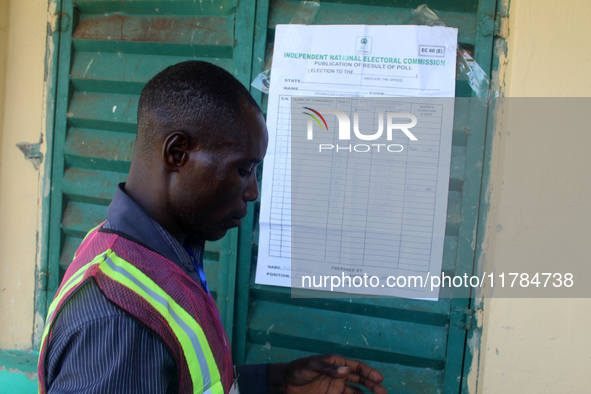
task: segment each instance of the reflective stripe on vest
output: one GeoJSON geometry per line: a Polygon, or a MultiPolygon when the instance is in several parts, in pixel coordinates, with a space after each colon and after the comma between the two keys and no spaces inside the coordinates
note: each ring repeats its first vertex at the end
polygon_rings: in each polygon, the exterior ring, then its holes
{"type": "Polygon", "coordinates": [[[79,284],[82,280],[85,273],[88,268],[103,261],[109,252],[111,252],[109,249],[108,251],[97,256],[89,263],[80,268],[75,274],[71,276],[68,280],[61,288],[58,294],[56,295],[49,308],[44,331],[41,342],[43,345],[45,339],[48,334],[52,324],[49,324],[52,322],[55,311],[64,295],[70,290],[79,284]]]}
{"type": "Polygon", "coordinates": [[[97,256],[89,263],[83,266],[69,278],[53,301],[49,309],[47,321],[41,344],[44,344],[51,327],[54,313],[61,300],[71,289],[80,284],[86,271],[91,267],[97,264],[102,273],[111,279],[128,288],[146,301],[164,317],[180,344],[190,372],[194,394],[223,394],[224,390],[220,378],[220,374],[207,339],[199,323],[171,297],[151,279],[136,267],[116,255],[111,249],[97,256]]]}

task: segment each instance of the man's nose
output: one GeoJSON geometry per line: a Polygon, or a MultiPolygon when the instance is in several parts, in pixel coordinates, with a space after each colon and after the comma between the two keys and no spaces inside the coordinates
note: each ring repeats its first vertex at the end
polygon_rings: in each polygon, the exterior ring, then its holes
{"type": "Polygon", "coordinates": [[[259,190],[256,175],[253,170],[253,173],[250,178],[249,183],[246,190],[245,189],[244,199],[247,201],[255,201],[258,199],[259,195],[259,190]]]}

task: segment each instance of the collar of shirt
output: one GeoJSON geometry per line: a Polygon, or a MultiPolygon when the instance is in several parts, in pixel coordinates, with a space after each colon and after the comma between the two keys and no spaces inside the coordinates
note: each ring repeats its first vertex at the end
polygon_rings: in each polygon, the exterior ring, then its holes
{"type": "MultiPolygon", "coordinates": [[[[183,245],[158,223],[145,213],[142,208],[133,201],[124,191],[125,183],[120,183],[117,188],[113,199],[108,207],[107,214],[107,220],[103,228],[120,232],[135,240],[178,265],[190,277],[201,287],[205,288],[189,254],[183,245]]],[[[185,244],[191,251],[197,260],[196,263],[203,267],[204,241],[192,241],[185,244]]]]}

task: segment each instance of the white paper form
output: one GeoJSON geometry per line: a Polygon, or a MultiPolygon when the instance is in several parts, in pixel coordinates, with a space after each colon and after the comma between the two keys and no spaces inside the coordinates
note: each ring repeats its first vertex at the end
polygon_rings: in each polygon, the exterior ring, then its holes
{"type": "MultiPolygon", "coordinates": [[[[309,102],[309,106],[315,108],[341,108],[335,97],[407,97],[405,112],[419,114],[417,104],[411,97],[453,97],[455,92],[455,51],[457,44],[457,30],[452,28],[415,26],[313,26],[277,25],[267,119],[269,134],[269,146],[264,165],[261,204],[259,250],[256,283],[292,287],[291,164],[291,106],[293,97],[333,97],[330,101],[309,102]]],[[[416,195],[420,190],[413,190],[412,182],[403,185],[402,198],[406,195],[416,201],[427,198],[433,206],[425,209],[432,212],[429,227],[431,242],[418,248],[399,238],[396,257],[393,249],[383,251],[383,256],[360,255],[358,247],[352,247],[350,253],[337,253],[329,248],[336,239],[334,235],[319,237],[310,246],[313,255],[321,256],[315,264],[317,274],[335,275],[344,272],[351,275],[360,275],[368,270],[381,277],[417,274],[423,275],[440,275],[446,214],[453,117],[453,102],[446,106],[435,100],[432,105],[438,105],[437,114],[436,146],[424,148],[425,138],[421,139],[412,147],[407,143],[407,158],[429,149],[437,158],[429,176],[435,180],[429,191],[430,197],[416,195]],[[412,250],[429,257],[417,262],[405,257],[412,250]],[[313,248],[323,248],[324,254],[313,248]]],[[[341,221],[331,223],[340,229],[340,244],[350,242],[369,250],[368,245],[380,243],[379,237],[365,229],[364,238],[354,234],[357,224],[346,220],[346,207],[341,213],[341,221]]],[[[363,287],[345,290],[351,293],[400,296],[412,298],[436,298],[438,293],[387,287],[363,287]]],[[[372,191],[358,210],[376,203],[377,196],[384,191],[375,180],[366,186],[372,191]]],[[[406,206],[393,196],[388,199],[400,211],[400,215],[412,215],[422,208],[406,206]]],[[[413,166],[406,161],[397,168],[412,181],[413,166]]],[[[331,116],[328,126],[331,131],[338,128],[335,116],[331,116]]],[[[336,163],[346,159],[333,153],[330,160],[336,163]]],[[[352,126],[354,107],[343,108],[350,115],[352,126]]],[[[318,213],[330,216],[330,209],[320,209],[318,213]]],[[[346,162],[331,167],[348,168],[346,162]]],[[[371,160],[370,155],[357,160],[371,160]]],[[[399,232],[412,233],[400,227],[399,232]]],[[[338,138],[335,131],[329,138],[338,138]]],[[[326,196],[330,201],[331,189],[326,196]]]]}

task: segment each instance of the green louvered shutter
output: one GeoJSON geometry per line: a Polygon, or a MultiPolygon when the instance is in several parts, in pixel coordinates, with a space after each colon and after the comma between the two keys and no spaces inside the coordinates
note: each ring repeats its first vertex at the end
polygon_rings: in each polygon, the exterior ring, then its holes
{"type": "MultiPolygon", "coordinates": [[[[250,224],[244,223],[240,233],[235,314],[234,351],[236,363],[284,362],[311,354],[336,353],[363,360],[382,371],[386,377],[386,385],[390,393],[460,393],[462,372],[467,333],[470,325],[470,291],[464,288],[454,290],[453,298],[443,297],[437,302],[402,299],[313,299],[291,298],[290,288],[254,284],[258,239],[257,214],[249,216],[250,224]],[[254,226],[255,232],[249,231],[249,224],[254,226]]],[[[466,102],[456,104],[454,126],[449,197],[443,265],[445,275],[471,275],[474,263],[476,230],[480,196],[487,115],[487,108],[475,99],[473,105],[466,102]]],[[[496,3],[492,0],[440,1],[427,3],[448,26],[459,28],[459,44],[474,54],[475,59],[488,73],[491,69],[493,54],[493,31],[496,3]]],[[[310,24],[417,24],[410,12],[424,1],[344,0],[340,1],[321,1],[319,10],[310,24]]],[[[263,70],[265,59],[271,58],[275,25],[289,23],[302,3],[297,1],[269,1],[258,1],[255,35],[252,78],[263,70]]],[[[466,81],[458,78],[456,92],[457,97],[471,97],[472,90],[466,81]]],[[[267,96],[254,90],[253,94],[266,109],[267,96]]]]}
{"type": "MultiPolygon", "coordinates": [[[[132,157],[136,130],[136,114],[139,95],[146,82],[158,72],[171,65],[185,60],[198,59],[212,62],[231,72],[246,85],[250,82],[254,13],[254,3],[240,3],[236,0],[196,1],[147,0],[139,1],[90,0],[82,1],[63,0],[61,4],[59,60],[57,86],[49,237],[47,299],[51,301],[76,249],[87,231],[105,219],[107,207],[119,182],[125,181],[132,157]]],[[[217,300],[224,325],[231,336],[232,329],[236,257],[238,230],[234,228],[224,239],[206,245],[205,265],[209,286],[217,300]]]]}
{"type": "MultiPolygon", "coordinates": [[[[106,218],[106,208],[118,183],[125,180],[133,149],[138,95],[146,82],[166,66],[194,58],[208,60],[229,70],[247,85],[260,72],[271,54],[275,25],[290,22],[301,3],[297,1],[247,1],[195,1],[150,0],[136,1],[94,0],[81,1],[63,0],[62,6],[57,95],[55,122],[49,239],[47,294],[50,302],[58,286],[61,277],[85,231],[106,218]]],[[[258,233],[256,224],[258,206],[253,204],[239,231],[231,231],[223,240],[207,245],[206,271],[228,333],[233,335],[235,363],[286,361],[310,354],[332,352],[365,360],[385,373],[388,390],[395,393],[459,393],[461,382],[469,316],[470,294],[463,289],[454,292],[454,298],[431,302],[396,299],[291,299],[289,289],[254,284],[258,233]]],[[[456,105],[443,270],[448,275],[472,274],[485,142],[487,107],[476,105],[456,105]]],[[[494,22],[496,4],[494,0],[435,1],[428,4],[447,25],[459,28],[459,43],[471,52],[485,71],[491,70],[494,22]]],[[[411,10],[424,2],[409,0],[328,0],[322,2],[312,24],[413,24],[411,10]]],[[[471,96],[471,90],[466,82],[459,80],[456,89],[457,96],[471,96]]],[[[266,96],[254,90],[253,94],[266,109],[266,96]]]]}

